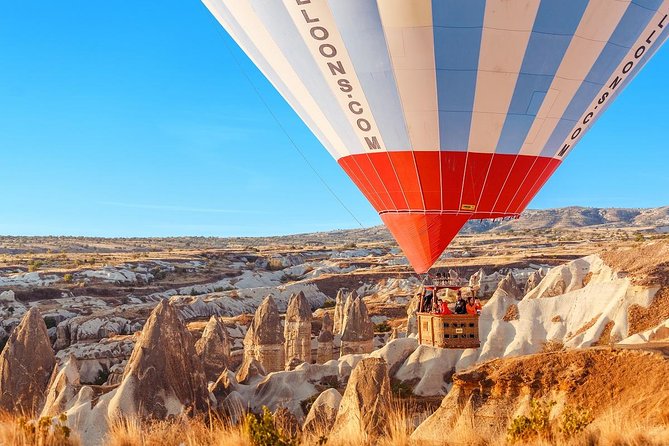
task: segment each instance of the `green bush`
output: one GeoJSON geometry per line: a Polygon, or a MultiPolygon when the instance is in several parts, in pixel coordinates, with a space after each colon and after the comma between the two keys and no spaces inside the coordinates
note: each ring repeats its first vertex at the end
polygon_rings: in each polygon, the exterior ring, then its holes
{"type": "Polygon", "coordinates": [[[63,276],[63,281],[67,283],[71,283],[73,280],[73,274],[68,273],[63,276]]]}
{"type": "Polygon", "coordinates": [[[43,266],[43,262],[38,260],[30,260],[28,263],[28,271],[30,272],[34,272],[38,270],[43,266]]]}
{"type": "Polygon", "coordinates": [[[263,406],[262,414],[257,416],[249,413],[246,418],[246,427],[253,446],[297,446],[297,439],[286,434],[276,427],[272,414],[267,407],[263,406]]]}
{"type": "Polygon", "coordinates": [[[391,392],[396,396],[400,398],[408,398],[413,396],[413,390],[409,384],[392,378],[391,383],[391,392]]]}
{"type": "Polygon", "coordinates": [[[22,417],[17,419],[17,426],[27,444],[44,445],[67,445],[74,444],[70,441],[71,429],[66,425],[67,417],[65,414],[61,414],[58,418],[42,417],[37,420],[29,420],[22,417]]]}
{"type": "Polygon", "coordinates": [[[385,322],[380,323],[375,325],[375,332],[381,333],[390,332],[392,329],[388,323],[384,321],[385,322]]]}
{"type": "Polygon", "coordinates": [[[592,417],[589,410],[580,408],[566,407],[561,416],[559,430],[564,438],[571,438],[585,429],[592,421],[592,417]]]}
{"type": "Polygon", "coordinates": [[[525,441],[539,437],[549,438],[551,436],[550,419],[550,413],[553,407],[556,403],[552,401],[542,402],[533,399],[530,403],[530,409],[528,414],[515,417],[511,422],[507,430],[507,439],[510,443],[514,443],[518,441],[525,441]]]}

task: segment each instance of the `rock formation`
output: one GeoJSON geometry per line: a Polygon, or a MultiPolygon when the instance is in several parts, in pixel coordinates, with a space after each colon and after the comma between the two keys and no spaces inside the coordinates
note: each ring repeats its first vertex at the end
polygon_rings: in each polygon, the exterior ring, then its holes
{"type": "Polygon", "coordinates": [[[184,412],[197,411],[206,411],[208,407],[208,392],[202,363],[196,354],[192,337],[182,321],[177,310],[164,299],[158,305],[151,314],[125,368],[123,378],[115,396],[113,405],[122,413],[136,413],[143,417],[151,417],[161,419],[184,412]]]}
{"type": "Polygon", "coordinates": [[[322,431],[326,432],[330,431],[335,421],[342,397],[340,393],[335,389],[331,388],[322,392],[313,403],[303,423],[303,431],[322,431]]]}
{"type": "Polygon", "coordinates": [[[343,289],[339,289],[336,296],[335,302],[334,313],[334,317],[333,334],[341,334],[344,316],[344,307],[346,298],[345,297],[345,293],[343,289]]]}
{"type": "Polygon", "coordinates": [[[364,433],[371,439],[383,434],[387,427],[388,413],[390,402],[390,385],[386,363],[381,358],[365,358],[360,361],[351,374],[345,391],[340,403],[336,419],[329,438],[335,441],[342,440],[352,432],[359,433],[364,433]]]}
{"type": "Polygon", "coordinates": [[[374,327],[372,322],[370,321],[366,306],[362,298],[356,296],[351,296],[351,301],[347,308],[347,313],[344,322],[341,340],[341,356],[348,354],[369,353],[373,350],[373,345],[374,327]]]}
{"type": "Polygon", "coordinates": [[[244,354],[245,358],[252,357],[256,359],[267,373],[284,370],[285,365],[284,336],[280,318],[277,306],[272,296],[268,295],[257,309],[252,322],[244,338],[244,354]]]}
{"type": "Polygon", "coordinates": [[[257,378],[261,378],[267,374],[262,364],[256,360],[254,356],[245,356],[244,360],[241,365],[236,374],[236,381],[241,384],[249,384],[257,378]]]}
{"type": "Polygon", "coordinates": [[[525,284],[524,290],[524,294],[528,293],[537,287],[543,278],[544,276],[543,269],[541,269],[531,273],[528,278],[525,284]]]}
{"type": "Polygon", "coordinates": [[[19,325],[12,332],[0,356],[0,409],[10,412],[32,414],[41,409],[47,387],[56,362],[49,338],[46,326],[37,308],[31,308],[24,316],[19,325]]]}
{"type": "Polygon", "coordinates": [[[217,380],[209,385],[209,392],[213,394],[220,408],[222,408],[222,403],[232,392],[237,390],[237,383],[235,375],[232,371],[225,369],[220,375],[217,380]]]}
{"type": "Polygon", "coordinates": [[[647,420],[654,419],[666,424],[666,409],[669,397],[666,391],[666,378],[669,374],[669,362],[663,355],[631,350],[579,349],[559,353],[522,356],[488,361],[457,373],[453,377],[453,385],[438,409],[417,428],[411,436],[412,444],[430,445],[443,444],[443,435],[462,423],[466,423],[483,438],[493,438],[499,425],[506,425],[509,419],[525,411],[530,400],[543,401],[550,400],[560,402],[554,410],[559,411],[561,406],[581,407],[596,419],[600,416],[608,418],[613,411],[623,420],[637,418],[641,412],[647,420]],[[643,370],[643,379],[639,378],[639,370],[643,370]]]}
{"type": "Polygon", "coordinates": [[[202,336],[195,345],[195,349],[202,362],[207,380],[212,381],[216,380],[219,376],[228,366],[228,360],[231,348],[229,335],[225,327],[219,318],[212,316],[209,320],[203,332],[202,336]]]}
{"type": "Polygon", "coordinates": [[[333,359],[334,345],[333,323],[328,313],[325,313],[322,319],[322,327],[318,337],[317,363],[322,364],[332,359],[333,359]]]}
{"type": "Polygon", "coordinates": [[[69,409],[69,405],[75,398],[81,387],[78,363],[77,359],[71,354],[62,366],[54,368],[48,388],[45,403],[40,416],[55,416],[69,409]]]}
{"type": "Polygon", "coordinates": [[[520,300],[524,295],[523,291],[518,284],[515,279],[515,278],[510,271],[499,283],[494,293],[493,292],[493,297],[501,294],[501,297],[507,297],[512,298],[516,300],[520,300]]]}
{"type": "Polygon", "coordinates": [[[418,294],[411,299],[407,308],[407,336],[413,335],[417,335],[418,331],[417,320],[416,312],[417,314],[420,303],[420,294],[418,294]]]}
{"type": "Polygon", "coordinates": [[[311,363],[311,327],[312,313],[310,305],[303,292],[297,294],[292,296],[289,302],[285,318],[285,326],[284,330],[285,344],[285,357],[288,364],[295,359],[301,362],[311,363]]]}

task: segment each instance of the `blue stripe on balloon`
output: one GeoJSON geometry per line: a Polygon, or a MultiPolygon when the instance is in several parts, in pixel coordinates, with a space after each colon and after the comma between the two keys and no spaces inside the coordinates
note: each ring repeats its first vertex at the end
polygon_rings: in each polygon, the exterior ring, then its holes
{"type": "Polygon", "coordinates": [[[474,103],[478,65],[485,8],[485,0],[432,0],[436,74],[439,116],[440,150],[467,151],[474,103]]]}
{"type": "Polygon", "coordinates": [[[650,10],[656,11],[660,7],[663,2],[663,0],[633,0],[632,3],[634,4],[650,10]]]}
{"type": "MultiPolygon", "coordinates": [[[[644,6],[640,6],[635,3],[630,3],[623,16],[596,61],[559,120],[541,153],[544,156],[553,156],[561,147],[564,141],[608,80],[653,17],[656,12],[644,6]]],[[[661,1],[653,0],[653,3],[661,4],[661,1]]],[[[645,1],[646,6],[652,1],[645,1]]]]}
{"type": "MultiPolygon", "coordinates": [[[[635,65],[623,82],[619,85],[600,111],[590,124],[585,129],[580,136],[579,140],[593,127],[600,117],[602,117],[610,106],[614,103],[619,94],[623,91],[632,80],[665,42],[669,36],[669,30],[667,26],[660,34],[654,44],[642,58],[640,62],[635,65]]],[[[546,150],[545,156],[554,157],[561,148],[561,146],[557,146],[552,150],[546,150]]],[[[570,127],[566,132],[565,137],[558,143],[560,144],[567,138],[568,132],[572,130],[576,122],[570,122],[570,127]]]]}
{"type": "Polygon", "coordinates": [[[299,75],[301,80],[326,116],[337,133],[346,145],[345,149],[352,153],[362,153],[364,149],[360,140],[355,133],[352,125],[346,116],[330,87],[326,82],[324,76],[288,12],[284,3],[279,1],[255,0],[250,0],[257,15],[282,51],[284,56],[299,75]]]}
{"type": "Polygon", "coordinates": [[[330,0],[329,5],[365,95],[375,120],[388,150],[411,150],[409,137],[385,36],[376,0],[330,0]]]}
{"type": "Polygon", "coordinates": [[[251,40],[243,28],[225,6],[215,10],[221,14],[242,48],[253,60],[267,78],[275,87],[315,135],[328,150],[334,158],[338,158],[337,153],[332,145],[332,141],[327,140],[315,123],[280,77],[251,40]]]}
{"type": "Polygon", "coordinates": [[[588,4],[588,0],[543,0],[540,4],[505,121],[496,149],[496,153],[517,154],[524,143],[541,105],[537,100],[543,101],[550,87],[588,4]]]}

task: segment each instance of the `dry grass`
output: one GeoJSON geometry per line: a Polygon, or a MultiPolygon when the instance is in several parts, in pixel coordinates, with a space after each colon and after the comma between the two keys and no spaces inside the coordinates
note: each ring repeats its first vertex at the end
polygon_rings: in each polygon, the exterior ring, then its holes
{"type": "Polygon", "coordinates": [[[43,418],[35,420],[31,420],[23,416],[12,415],[4,412],[0,412],[0,445],[5,446],[79,446],[80,442],[76,433],[70,432],[65,418],[57,419],[43,418]]]}
{"type": "MultiPolygon", "coordinates": [[[[582,431],[566,439],[560,432],[557,425],[553,425],[547,435],[522,442],[510,443],[506,437],[506,430],[509,424],[509,420],[498,420],[494,426],[489,424],[483,429],[471,410],[465,409],[452,427],[445,426],[434,444],[449,446],[527,445],[552,446],[556,445],[575,446],[597,445],[606,446],[652,446],[669,445],[669,415],[664,419],[629,416],[632,410],[645,399],[640,395],[639,401],[602,414],[582,431]]],[[[184,417],[165,421],[141,421],[135,418],[121,418],[113,421],[104,443],[107,446],[255,446],[246,423],[231,425],[220,419],[188,418],[184,417]]],[[[395,399],[388,412],[386,434],[380,438],[371,438],[364,432],[350,432],[342,439],[328,439],[328,431],[321,426],[296,438],[295,445],[364,446],[424,446],[409,439],[415,427],[425,418],[414,405],[395,399]]],[[[81,444],[75,434],[66,439],[56,435],[38,436],[30,435],[26,429],[24,419],[0,413],[0,446],[77,446],[81,444]]]]}
{"type": "Polygon", "coordinates": [[[228,445],[251,446],[251,441],[243,425],[231,426],[219,420],[207,422],[202,419],[194,419],[184,418],[166,421],[142,422],[135,418],[124,418],[114,421],[104,443],[109,446],[221,446],[228,445]]]}

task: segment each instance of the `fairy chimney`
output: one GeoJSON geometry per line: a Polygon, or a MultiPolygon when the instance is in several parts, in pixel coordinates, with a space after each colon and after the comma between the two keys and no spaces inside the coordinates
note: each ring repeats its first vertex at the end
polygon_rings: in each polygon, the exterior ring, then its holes
{"type": "Polygon", "coordinates": [[[333,322],[329,315],[326,313],[322,320],[322,327],[318,337],[317,363],[322,364],[332,359],[333,359],[334,343],[334,336],[332,331],[333,327],[333,322]]]}
{"type": "Polygon", "coordinates": [[[311,324],[312,314],[311,307],[303,292],[301,291],[297,294],[292,296],[289,302],[285,318],[285,327],[284,331],[285,343],[285,358],[288,363],[295,359],[301,362],[311,363],[311,324]]]}
{"type": "Polygon", "coordinates": [[[350,305],[348,305],[346,317],[345,316],[341,342],[341,355],[365,353],[370,353],[373,349],[373,343],[374,327],[370,320],[366,306],[363,299],[356,296],[352,296],[350,305]]]}
{"type": "Polygon", "coordinates": [[[267,373],[284,370],[285,364],[284,336],[278,309],[276,304],[272,296],[268,295],[257,309],[252,322],[244,338],[244,356],[255,358],[262,366],[267,373]]]}

